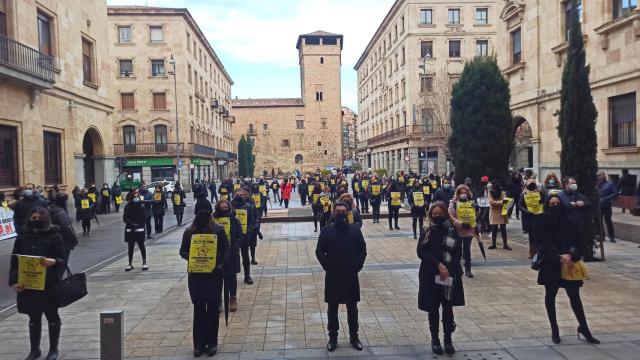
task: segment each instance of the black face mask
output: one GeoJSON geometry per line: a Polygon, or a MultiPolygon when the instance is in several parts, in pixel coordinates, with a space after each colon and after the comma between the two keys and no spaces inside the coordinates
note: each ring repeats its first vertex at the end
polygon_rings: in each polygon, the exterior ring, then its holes
{"type": "Polygon", "coordinates": [[[217,212],[217,216],[220,217],[228,217],[230,215],[230,211],[228,210],[220,210],[217,212]]]}
{"type": "Polygon", "coordinates": [[[337,214],[334,216],[334,220],[337,228],[338,227],[341,228],[345,228],[348,224],[347,215],[345,214],[337,214]]]}
{"type": "Polygon", "coordinates": [[[446,221],[446,217],[442,216],[437,216],[432,218],[433,223],[439,226],[440,226],[446,221]]]}
{"type": "Polygon", "coordinates": [[[529,183],[531,184],[527,185],[527,189],[531,191],[534,191],[537,187],[538,186],[534,183],[529,183]]]}
{"type": "Polygon", "coordinates": [[[562,210],[560,206],[549,206],[547,210],[547,212],[551,217],[556,218],[560,217],[562,214],[562,210]]]}
{"type": "Polygon", "coordinates": [[[27,222],[27,226],[32,229],[35,230],[42,230],[44,227],[44,222],[41,220],[30,220],[27,222]]]}
{"type": "Polygon", "coordinates": [[[233,199],[233,203],[236,204],[244,204],[245,201],[243,197],[236,197],[233,199]]]}

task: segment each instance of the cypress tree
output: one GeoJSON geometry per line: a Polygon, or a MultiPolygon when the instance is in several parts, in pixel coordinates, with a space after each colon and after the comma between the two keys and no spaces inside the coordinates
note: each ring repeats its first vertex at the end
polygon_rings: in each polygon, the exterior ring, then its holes
{"type": "MultiPolygon", "coordinates": [[[[575,177],[581,192],[591,200],[593,204],[598,204],[598,198],[596,188],[596,173],[598,169],[597,156],[597,138],[596,131],[597,111],[591,93],[589,80],[590,66],[586,65],[586,56],[581,29],[576,8],[576,1],[572,0],[572,19],[567,56],[562,75],[561,104],[559,113],[558,132],[561,142],[560,170],[563,177],[575,177]]],[[[593,240],[598,229],[599,223],[595,212],[590,214],[590,227],[586,229],[587,253],[588,258],[593,257],[593,240]]]]}
{"type": "Polygon", "coordinates": [[[254,144],[252,139],[248,138],[246,142],[247,166],[247,176],[252,177],[253,177],[255,165],[255,155],[253,154],[253,150],[254,144]]]}
{"type": "Polygon", "coordinates": [[[495,57],[476,57],[465,64],[461,77],[452,89],[450,120],[451,134],[448,140],[448,147],[455,169],[455,182],[461,185],[468,176],[477,184],[482,176],[488,176],[493,181],[499,181],[503,184],[507,182],[509,161],[514,144],[513,122],[510,107],[510,92],[508,83],[501,73],[495,57]]]}
{"type": "Polygon", "coordinates": [[[247,174],[248,170],[248,166],[246,152],[246,140],[244,135],[242,135],[238,145],[238,163],[239,161],[238,168],[239,176],[244,178],[247,174]]]}

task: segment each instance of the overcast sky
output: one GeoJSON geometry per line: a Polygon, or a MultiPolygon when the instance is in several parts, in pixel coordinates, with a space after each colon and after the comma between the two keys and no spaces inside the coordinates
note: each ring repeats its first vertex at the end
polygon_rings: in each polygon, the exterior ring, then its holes
{"type": "Polygon", "coordinates": [[[394,0],[147,0],[107,0],[108,5],[143,5],[169,7],[186,7],[207,37],[234,81],[232,96],[241,98],[290,97],[300,97],[300,76],[295,45],[299,34],[321,30],[344,35],[344,45],[342,61],[342,103],[357,112],[357,78],[353,67],[375,31],[392,5],[394,0]]]}

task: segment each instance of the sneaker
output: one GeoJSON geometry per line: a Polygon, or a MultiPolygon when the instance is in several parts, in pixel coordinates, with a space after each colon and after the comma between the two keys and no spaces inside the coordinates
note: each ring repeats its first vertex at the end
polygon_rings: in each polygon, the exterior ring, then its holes
{"type": "Polygon", "coordinates": [[[143,263],[142,266],[142,270],[145,271],[149,270],[149,266],[145,263],[143,263]]]}
{"type": "Polygon", "coordinates": [[[134,268],[130,263],[125,269],[126,273],[127,272],[134,270],[134,268]]]}

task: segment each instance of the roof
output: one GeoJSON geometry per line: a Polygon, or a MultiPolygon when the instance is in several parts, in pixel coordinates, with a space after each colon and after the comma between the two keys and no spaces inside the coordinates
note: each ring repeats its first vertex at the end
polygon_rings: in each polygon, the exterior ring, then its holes
{"type": "Polygon", "coordinates": [[[304,101],[300,98],[268,98],[266,99],[232,99],[231,102],[233,108],[252,107],[289,107],[304,106],[304,101]]]}
{"type": "Polygon", "coordinates": [[[154,7],[150,6],[128,6],[108,6],[108,16],[131,15],[160,16],[182,16],[190,27],[191,27],[195,34],[204,45],[206,49],[231,85],[235,84],[234,83],[212,46],[191,15],[187,8],[154,7]]]}
{"type": "Polygon", "coordinates": [[[389,25],[390,21],[397,12],[404,0],[396,0],[390,9],[381,23],[373,36],[370,40],[367,46],[360,57],[353,68],[358,71],[366,57],[369,53],[386,28],[387,25],[389,25]]]}
{"type": "Polygon", "coordinates": [[[332,33],[321,30],[318,30],[311,33],[303,34],[299,35],[296,46],[297,49],[301,48],[300,47],[302,38],[307,37],[335,37],[340,38],[340,44],[341,50],[343,47],[343,35],[337,34],[332,33]]]}

